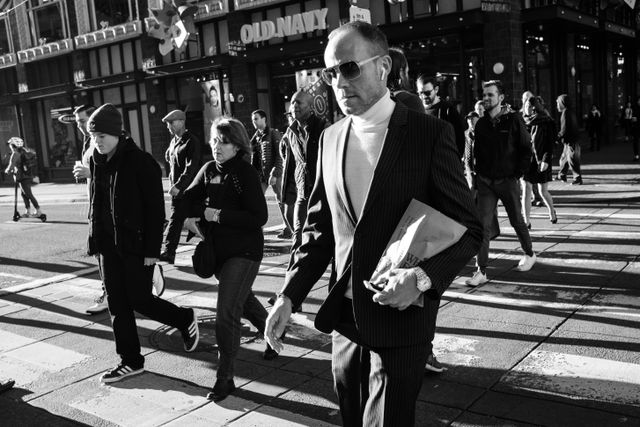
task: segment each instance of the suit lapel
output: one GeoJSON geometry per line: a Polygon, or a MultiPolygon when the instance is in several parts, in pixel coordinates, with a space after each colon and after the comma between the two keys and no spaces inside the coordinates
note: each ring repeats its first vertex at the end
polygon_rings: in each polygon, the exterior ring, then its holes
{"type": "Polygon", "coordinates": [[[376,198],[379,196],[391,172],[396,166],[395,164],[401,151],[404,141],[406,141],[407,128],[406,124],[407,120],[407,107],[400,103],[396,103],[396,106],[390,120],[387,132],[381,153],[374,171],[373,179],[364,206],[361,219],[367,214],[376,198]]]}
{"type": "Polygon", "coordinates": [[[341,128],[337,137],[336,151],[335,156],[336,161],[335,165],[336,175],[336,183],[339,195],[353,225],[357,222],[355,214],[347,192],[344,172],[345,174],[345,166],[347,142],[351,126],[351,119],[347,119],[341,128]]]}

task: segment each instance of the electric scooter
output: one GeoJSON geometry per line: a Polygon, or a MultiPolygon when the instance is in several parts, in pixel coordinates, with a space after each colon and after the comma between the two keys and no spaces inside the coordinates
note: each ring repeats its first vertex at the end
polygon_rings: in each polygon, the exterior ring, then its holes
{"type": "Polygon", "coordinates": [[[42,214],[38,216],[34,215],[31,215],[23,217],[18,211],[17,204],[18,206],[18,189],[19,185],[17,181],[15,182],[14,191],[14,210],[13,221],[16,222],[23,218],[37,218],[41,220],[42,222],[46,222],[47,218],[46,214],[42,214]]]}

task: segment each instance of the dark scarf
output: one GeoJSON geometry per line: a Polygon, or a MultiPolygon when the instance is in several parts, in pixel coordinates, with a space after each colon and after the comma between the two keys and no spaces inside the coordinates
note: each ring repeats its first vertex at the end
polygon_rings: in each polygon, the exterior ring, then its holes
{"type": "Polygon", "coordinates": [[[552,119],[546,114],[542,114],[536,113],[537,114],[529,115],[523,115],[523,119],[526,125],[529,129],[533,126],[537,126],[543,123],[547,122],[552,119]]]}

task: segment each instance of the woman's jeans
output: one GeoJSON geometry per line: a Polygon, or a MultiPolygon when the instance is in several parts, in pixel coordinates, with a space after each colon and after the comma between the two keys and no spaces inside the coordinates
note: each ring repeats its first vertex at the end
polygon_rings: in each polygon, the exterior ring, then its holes
{"type": "Polygon", "coordinates": [[[241,317],[245,317],[257,328],[259,332],[264,333],[267,311],[257,299],[251,289],[259,269],[260,261],[255,261],[244,258],[235,257],[225,261],[217,277],[219,282],[218,289],[216,324],[216,336],[219,352],[219,360],[217,372],[217,379],[232,379],[234,374],[234,363],[239,349],[242,332],[241,317]]]}

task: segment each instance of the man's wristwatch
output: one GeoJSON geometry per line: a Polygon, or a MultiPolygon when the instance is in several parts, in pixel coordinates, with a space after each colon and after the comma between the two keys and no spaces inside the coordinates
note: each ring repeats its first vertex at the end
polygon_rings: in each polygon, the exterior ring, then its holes
{"type": "Polygon", "coordinates": [[[421,292],[425,292],[430,289],[431,289],[432,285],[431,281],[429,277],[420,267],[415,267],[413,271],[416,277],[416,285],[417,289],[421,292]]]}

